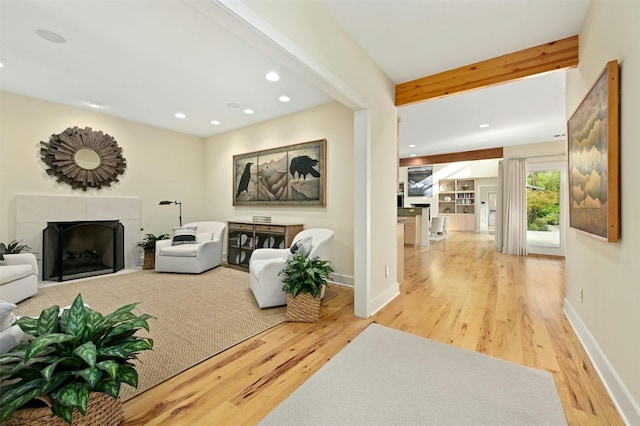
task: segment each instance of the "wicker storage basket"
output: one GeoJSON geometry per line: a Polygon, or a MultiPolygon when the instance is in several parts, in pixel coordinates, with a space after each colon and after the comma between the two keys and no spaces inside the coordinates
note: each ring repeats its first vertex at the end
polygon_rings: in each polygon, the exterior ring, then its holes
{"type": "Polygon", "coordinates": [[[145,251],[144,254],[143,270],[154,269],[155,267],[155,251],[145,251]]]}
{"type": "MultiPolygon", "coordinates": [[[[120,399],[115,399],[108,395],[100,392],[91,392],[86,416],[83,416],[78,410],[74,410],[72,417],[72,426],[117,426],[123,421],[124,417],[122,403],[120,399]]],[[[16,426],[20,425],[25,426],[65,426],[69,425],[60,418],[53,415],[48,405],[47,407],[28,408],[18,409],[5,423],[6,426],[16,426]]]]}
{"type": "Polygon", "coordinates": [[[290,294],[287,295],[287,301],[286,320],[294,322],[319,322],[319,314],[321,302],[321,297],[313,298],[310,292],[303,292],[298,294],[295,298],[290,294]]]}

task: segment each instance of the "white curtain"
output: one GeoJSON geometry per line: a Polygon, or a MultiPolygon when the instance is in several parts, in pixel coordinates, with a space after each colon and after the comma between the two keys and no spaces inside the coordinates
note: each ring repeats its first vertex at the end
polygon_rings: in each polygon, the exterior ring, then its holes
{"type": "Polygon", "coordinates": [[[503,246],[503,201],[504,191],[503,184],[504,186],[503,167],[503,162],[501,159],[498,164],[498,179],[497,183],[496,206],[495,231],[494,239],[495,250],[498,252],[502,252],[503,246]]]}
{"type": "Polygon", "coordinates": [[[522,256],[527,254],[527,208],[526,185],[526,159],[521,158],[517,159],[510,159],[508,164],[506,197],[505,208],[504,237],[503,252],[507,254],[518,255],[522,256]]]}

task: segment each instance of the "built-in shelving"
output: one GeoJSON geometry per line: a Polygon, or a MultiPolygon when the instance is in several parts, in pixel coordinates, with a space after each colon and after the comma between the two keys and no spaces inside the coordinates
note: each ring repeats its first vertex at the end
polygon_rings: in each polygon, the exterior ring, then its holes
{"type": "Polygon", "coordinates": [[[440,180],[438,186],[439,191],[438,196],[438,214],[442,216],[449,216],[449,221],[448,230],[471,231],[475,231],[475,212],[476,184],[475,179],[447,179],[445,180],[440,180]]]}

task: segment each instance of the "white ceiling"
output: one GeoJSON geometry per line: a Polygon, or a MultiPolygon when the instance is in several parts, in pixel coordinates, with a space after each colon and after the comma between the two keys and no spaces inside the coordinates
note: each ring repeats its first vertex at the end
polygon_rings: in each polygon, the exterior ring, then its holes
{"type": "Polygon", "coordinates": [[[7,91],[81,108],[91,108],[84,102],[91,101],[105,105],[100,112],[188,134],[204,137],[225,132],[330,102],[331,98],[181,1],[117,0],[58,0],[54,1],[28,0],[0,0],[0,60],[3,64],[0,74],[0,88],[7,91]],[[53,31],[68,40],[63,45],[42,39],[35,33],[39,28],[53,31]],[[279,82],[268,82],[264,75],[273,69],[282,76],[279,82]],[[280,95],[288,95],[292,100],[286,104],[278,101],[280,95]],[[183,112],[188,118],[180,120],[174,117],[175,112],[183,112]],[[246,107],[256,112],[250,116],[243,113],[246,107]],[[212,120],[221,121],[219,126],[211,125],[212,120]],[[228,103],[235,103],[240,107],[230,108],[228,103]]]}
{"type": "MultiPolygon", "coordinates": [[[[181,1],[111,0],[0,0],[0,89],[81,108],[88,108],[86,100],[104,104],[103,113],[203,137],[221,133],[330,102],[331,98],[181,1]],[[53,31],[68,40],[63,44],[52,43],[36,35],[38,28],[53,31]],[[281,73],[280,82],[268,83],[263,76],[272,69],[281,73]],[[293,99],[285,105],[276,99],[283,94],[293,99]],[[178,110],[188,116],[182,121],[173,116],[178,110]],[[254,115],[243,114],[244,107],[256,110],[254,115]],[[209,121],[218,119],[222,124],[214,127],[209,121]]],[[[590,0],[320,0],[395,84],[577,34],[584,18],[590,0]]],[[[442,153],[553,140],[553,135],[565,133],[564,73],[553,73],[543,76],[401,108],[401,157],[442,153]],[[488,129],[478,129],[480,123],[492,124],[488,129]]]]}
{"type": "MultiPolygon", "coordinates": [[[[327,8],[390,78],[398,84],[578,34],[588,8],[588,0],[322,0],[327,8]]],[[[428,155],[550,141],[564,138],[566,126],[564,72],[556,72],[542,76],[399,108],[400,123],[400,157],[428,155]],[[481,129],[478,125],[486,123],[491,127],[481,129]]]]}

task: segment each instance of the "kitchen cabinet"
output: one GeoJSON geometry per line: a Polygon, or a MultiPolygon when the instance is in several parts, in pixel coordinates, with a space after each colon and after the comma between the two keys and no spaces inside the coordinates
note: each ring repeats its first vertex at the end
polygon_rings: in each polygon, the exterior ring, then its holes
{"type": "Polygon", "coordinates": [[[404,244],[416,246],[422,242],[422,208],[400,208],[398,211],[398,216],[404,218],[404,244]]]}

